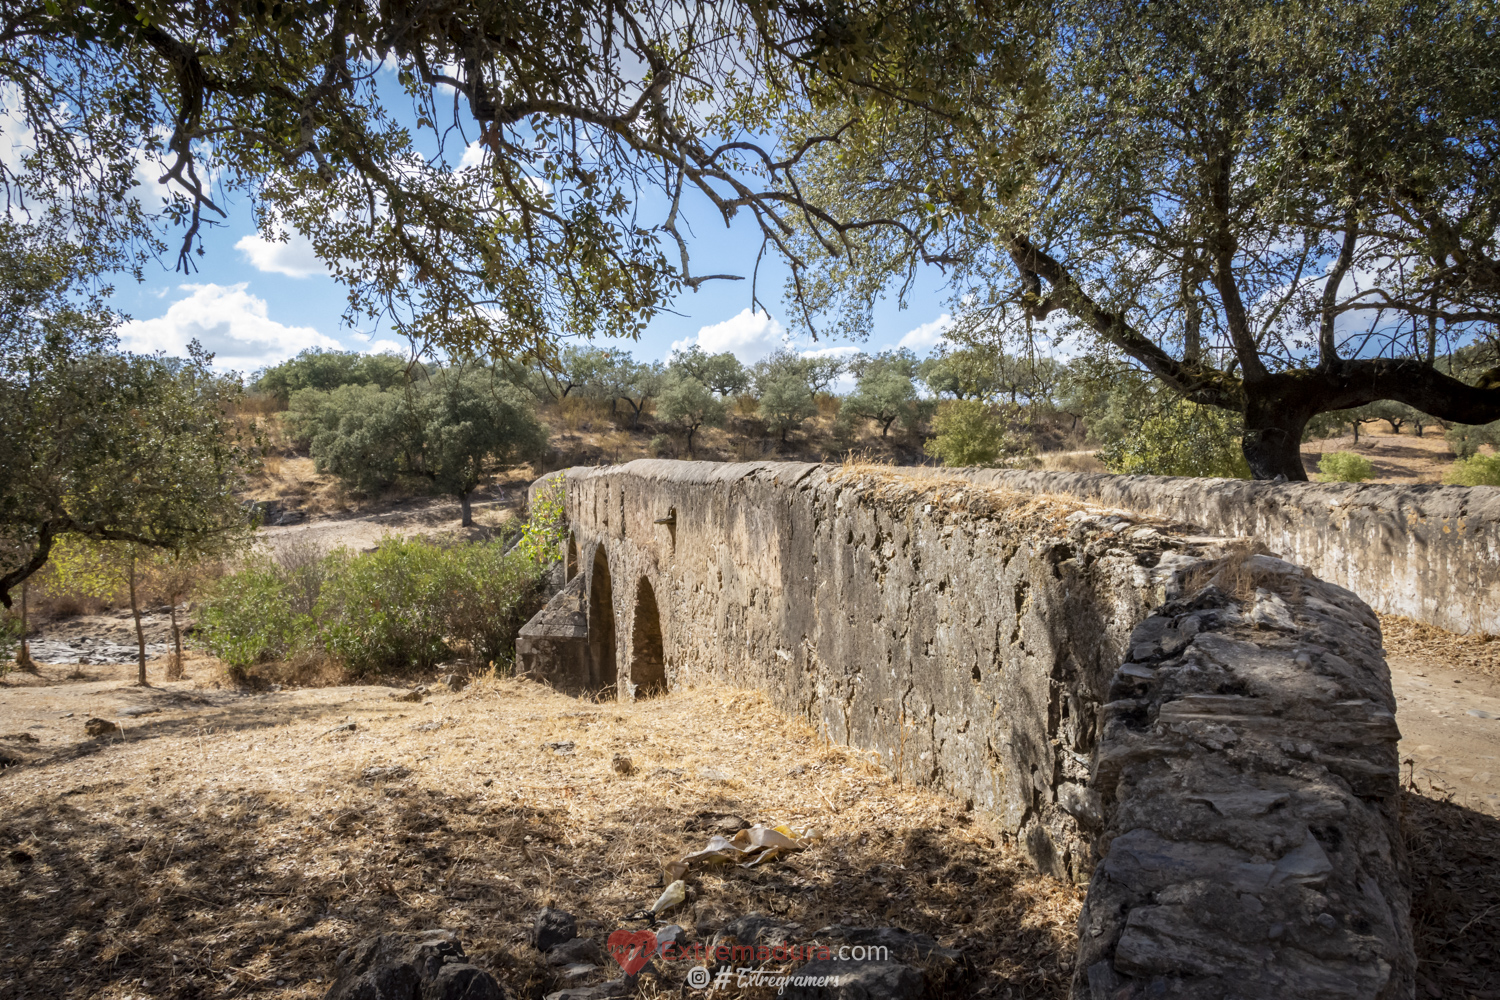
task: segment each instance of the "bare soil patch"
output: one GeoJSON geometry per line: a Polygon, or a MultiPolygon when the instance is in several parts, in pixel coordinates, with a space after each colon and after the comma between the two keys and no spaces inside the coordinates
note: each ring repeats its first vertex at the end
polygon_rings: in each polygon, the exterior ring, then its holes
{"type": "MultiPolygon", "coordinates": [[[[727,822],[785,822],[824,834],[814,847],[759,871],[731,870],[689,875],[689,901],[666,916],[699,941],[736,916],[759,911],[815,931],[827,925],[901,926],[963,949],[973,971],[965,996],[1062,997],[1066,992],[1082,890],[1036,875],[978,819],[944,796],[896,784],[868,755],[822,742],[809,727],[776,713],[757,692],[692,690],[630,705],[567,698],[528,682],[482,679],[459,694],[442,690],[421,703],[394,702],[389,687],[334,687],[254,695],[174,683],[146,691],[104,679],[7,689],[0,698],[0,731],[34,735],[25,763],[0,770],[0,903],[5,913],[0,973],[7,995],[53,998],[319,997],[326,991],[337,951],[373,932],[448,927],[459,933],[470,955],[522,996],[535,997],[565,985],[525,941],[534,912],[546,903],[569,910],[599,943],[661,892],[660,862],[700,848],[727,822]],[[95,741],[82,738],[89,713],[121,720],[124,733],[95,741]],[[616,756],[630,759],[630,774],[617,773],[616,756]]],[[[687,964],[676,962],[645,992],[677,995],[687,964]]],[[[619,974],[612,967],[572,982],[579,985],[619,974]]]]}

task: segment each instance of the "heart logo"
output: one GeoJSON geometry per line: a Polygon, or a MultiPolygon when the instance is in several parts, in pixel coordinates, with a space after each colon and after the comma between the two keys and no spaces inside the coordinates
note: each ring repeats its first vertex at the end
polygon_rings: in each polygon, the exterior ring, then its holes
{"type": "Polygon", "coordinates": [[[639,972],[647,963],[655,952],[657,942],[656,935],[649,930],[631,931],[620,929],[611,933],[607,940],[608,951],[627,975],[633,975],[639,972]]]}

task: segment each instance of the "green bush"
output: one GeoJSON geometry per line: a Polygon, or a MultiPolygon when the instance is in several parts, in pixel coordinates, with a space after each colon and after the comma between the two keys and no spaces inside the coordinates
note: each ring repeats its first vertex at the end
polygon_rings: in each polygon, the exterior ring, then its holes
{"type": "Polygon", "coordinates": [[[287,658],[300,646],[310,628],[311,618],[294,613],[287,578],[270,559],[263,559],[222,578],[199,615],[197,631],[211,652],[236,671],[260,662],[287,658]]]}
{"type": "Polygon", "coordinates": [[[426,669],[445,659],[450,652],[445,642],[444,550],[428,542],[387,537],[374,552],[354,555],[345,550],[334,552],[315,612],[319,641],[329,654],[355,676],[409,668],[426,669]]]}
{"type": "Polygon", "coordinates": [[[942,460],[947,467],[983,467],[995,465],[1001,458],[1019,451],[1017,443],[1010,438],[1004,421],[993,406],[980,400],[952,400],[941,403],[932,425],[936,435],[924,445],[924,452],[942,460]]]}
{"type": "Polygon", "coordinates": [[[540,586],[546,565],[557,555],[561,506],[544,493],[521,545],[506,553],[506,542],[464,543],[447,548],[419,539],[384,538],[376,551],[356,554],[342,549],[312,559],[303,551],[255,562],[223,579],[200,615],[200,632],[209,649],[236,671],[254,664],[308,655],[329,657],[354,676],[428,668],[452,655],[454,646],[467,646],[473,656],[498,665],[511,662],[516,633],[540,605],[540,586]]]}
{"type": "Polygon", "coordinates": [[[1158,398],[1138,400],[1138,404],[1150,414],[1137,423],[1124,422],[1125,432],[1108,443],[1096,456],[1112,473],[1233,478],[1250,478],[1250,471],[1242,449],[1243,418],[1237,413],[1179,399],[1158,398]],[[1155,413],[1148,412],[1153,405],[1159,407],[1155,413]]]}
{"type": "Polygon", "coordinates": [[[1318,480],[1324,482],[1361,482],[1374,477],[1374,469],[1369,461],[1355,452],[1333,452],[1323,456],[1318,465],[1318,480]]]}
{"type": "Polygon", "coordinates": [[[1456,461],[1442,480],[1448,484],[1468,486],[1500,486],[1500,455],[1491,455],[1473,454],[1469,458],[1456,461]]]}

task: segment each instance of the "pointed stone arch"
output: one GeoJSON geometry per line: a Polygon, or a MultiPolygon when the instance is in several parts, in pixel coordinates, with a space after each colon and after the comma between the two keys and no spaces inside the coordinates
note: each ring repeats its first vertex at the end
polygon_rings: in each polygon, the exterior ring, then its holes
{"type": "Polygon", "coordinates": [[[664,651],[664,640],[661,615],[654,590],[649,580],[644,576],[638,581],[631,632],[630,683],[632,697],[642,697],[666,693],[668,689],[664,651]]]}
{"type": "Polygon", "coordinates": [[[588,626],[591,667],[591,685],[597,687],[614,687],[617,683],[616,633],[612,593],[612,582],[606,553],[603,544],[598,544],[595,549],[589,584],[589,601],[588,626]]]}

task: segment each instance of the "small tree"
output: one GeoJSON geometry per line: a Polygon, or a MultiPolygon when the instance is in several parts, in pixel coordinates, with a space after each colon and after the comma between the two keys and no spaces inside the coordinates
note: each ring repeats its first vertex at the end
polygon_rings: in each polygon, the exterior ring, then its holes
{"type": "Polygon", "coordinates": [[[275,397],[286,406],[292,394],[303,389],[331,390],[347,384],[372,384],[385,388],[398,387],[407,383],[410,374],[418,376],[423,369],[392,353],[367,354],[351,351],[327,351],[315,347],[304,350],[295,357],[260,371],[253,385],[255,390],[275,397]]]}
{"type": "Polygon", "coordinates": [[[675,424],[687,432],[686,444],[689,458],[693,457],[693,440],[698,429],[703,426],[721,426],[725,420],[727,409],[725,401],[715,395],[704,383],[683,372],[669,369],[663,380],[663,386],[657,404],[657,415],[664,421],[675,424]]]}
{"type": "Polygon", "coordinates": [[[721,397],[730,397],[743,392],[751,386],[751,375],[733,353],[706,354],[697,344],[684,350],[676,351],[670,360],[669,367],[695,379],[721,397]]]}
{"type": "Polygon", "coordinates": [[[293,420],[302,433],[311,437],[311,452],[319,471],[335,475],[354,488],[370,493],[391,485],[401,474],[419,477],[460,500],[463,526],[472,526],[470,496],[481,481],[486,460],[509,462],[531,457],[545,448],[545,433],[520,389],[482,369],[447,369],[435,373],[421,383],[401,390],[382,390],[375,386],[344,386],[322,395],[306,389],[292,396],[293,420]]]}
{"type": "Polygon", "coordinates": [[[1484,425],[1454,424],[1446,429],[1444,436],[1453,454],[1462,461],[1474,456],[1482,445],[1488,444],[1500,448],[1500,421],[1484,425]]]}
{"type": "Polygon", "coordinates": [[[622,400],[632,409],[631,430],[638,429],[639,420],[647,403],[658,395],[662,388],[665,369],[661,362],[646,363],[634,362],[628,355],[610,372],[608,385],[612,398],[622,400]]]}
{"type": "Polygon", "coordinates": [[[860,368],[855,389],[843,402],[839,415],[871,419],[880,424],[883,438],[887,436],[891,424],[899,418],[908,429],[915,427],[929,409],[918,396],[913,381],[917,360],[907,352],[895,352],[856,360],[860,368]]]}
{"type": "Polygon", "coordinates": [[[933,425],[936,435],[924,445],[924,452],[942,460],[945,465],[952,467],[979,467],[994,466],[1001,458],[1021,450],[1008,433],[1003,418],[992,404],[973,399],[958,399],[945,402],[939,406],[933,425]]]}
{"type": "Polygon", "coordinates": [[[134,624],[137,641],[138,665],[137,684],[148,686],[146,647],[140,611],[141,602],[146,593],[146,575],[143,571],[143,560],[149,560],[159,554],[127,542],[102,542],[71,536],[58,544],[52,558],[53,568],[60,588],[88,596],[111,600],[123,588],[126,592],[134,624]]]}
{"type": "Polygon", "coordinates": [[[757,407],[769,429],[785,442],[788,431],[795,429],[818,411],[810,378],[817,368],[815,362],[823,359],[802,358],[788,351],[782,350],[759,362],[752,368],[753,386],[759,397],[757,407]]]}

